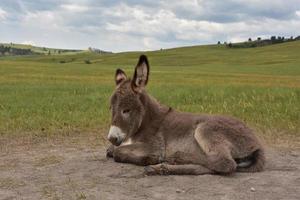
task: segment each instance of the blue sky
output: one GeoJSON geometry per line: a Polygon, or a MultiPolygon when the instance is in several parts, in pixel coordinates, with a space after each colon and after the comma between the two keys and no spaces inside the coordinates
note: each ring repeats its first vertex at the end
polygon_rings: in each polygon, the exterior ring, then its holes
{"type": "Polygon", "coordinates": [[[186,0],[182,1],[168,0],[157,1],[149,0],[127,0],[123,1],[111,0],[0,0],[0,42],[28,43],[40,46],[63,48],[87,49],[89,46],[116,52],[138,50],[150,50],[180,46],[215,43],[219,41],[237,42],[246,40],[250,37],[255,38],[259,36],[263,38],[273,35],[287,36],[285,37],[300,35],[300,0],[186,0]]]}

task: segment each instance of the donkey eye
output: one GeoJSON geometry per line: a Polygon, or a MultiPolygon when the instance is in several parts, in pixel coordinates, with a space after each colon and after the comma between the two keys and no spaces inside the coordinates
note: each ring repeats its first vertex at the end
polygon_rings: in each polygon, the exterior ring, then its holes
{"type": "Polygon", "coordinates": [[[124,114],[128,114],[130,111],[130,109],[126,109],[121,112],[124,114]]]}

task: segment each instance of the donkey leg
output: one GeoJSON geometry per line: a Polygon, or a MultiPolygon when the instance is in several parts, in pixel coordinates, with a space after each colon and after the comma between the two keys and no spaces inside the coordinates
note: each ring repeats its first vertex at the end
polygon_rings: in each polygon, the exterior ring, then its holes
{"type": "Polygon", "coordinates": [[[192,164],[178,165],[173,165],[162,163],[160,164],[154,165],[150,165],[145,167],[145,174],[148,175],[197,175],[212,174],[215,173],[211,170],[201,165],[192,164]]]}
{"type": "Polygon", "coordinates": [[[230,174],[236,171],[237,165],[233,159],[230,155],[231,154],[226,153],[226,150],[219,149],[223,152],[217,152],[212,154],[208,154],[208,167],[218,173],[223,174],[230,174]]]}
{"type": "Polygon", "coordinates": [[[237,170],[236,169],[237,165],[233,158],[232,157],[230,151],[230,144],[222,134],[222,132],[214,131],[216,130],[211,129],[211,127],[204,127],[208,125],[205,125],[201,124],[196,128],[194,136],[199,145],[202,149],[206,155],[207,161],[207,167],[212,170],[218,173],[224,174],[228,174],[232,173],[237,170]]]}
{"type": "Polygon", "coordinates": [[[106,153],[106,157],[108,158],[112,158],[113,156],[114,149],[114,145],[111,145],[107,148],[106,153]]]}
{"type": "Polygon", "coordinates": [[[158,164],[161,160],[161,156],[157,153],[150,148],[152,147],[148,147],[144,144],[132,144],[130,145],[115,147],[113,154],[113,157],[116,162],[129,163],[130,163],[143,166],[150,165],[158,164]]]}

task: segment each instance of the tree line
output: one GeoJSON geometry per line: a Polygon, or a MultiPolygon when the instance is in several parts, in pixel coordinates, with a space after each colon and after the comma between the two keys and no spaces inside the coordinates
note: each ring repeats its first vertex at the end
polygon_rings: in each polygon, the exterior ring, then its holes
{"type": "MultiPolygon", "coordinates": [[[[300,36],[295,37],[295,38],[292,36],[288,38],[286,38],[282,36],[272,36],[268,39],[261,39],[261,37],[259,37],[255,40],[252,40],[252,38],[249,38],[248,41],[238,43],[234,43],[228,42],[230,43],[224,42],[224,43],[227,47],[232,48],[247,48],[264,46],[269,45],[281,43],[295,41],[300,40],[300,36]]],[[[219,40],[218,42],[219,46],[221,43],[219,40]]]]}
{"type": "Polygon", "coordinates": [[[38,53],[34,52],[30,49],[24,49],[18,48],[2,45],[0,45],[0,56],[11,55],[33,55],[38,53]]]}

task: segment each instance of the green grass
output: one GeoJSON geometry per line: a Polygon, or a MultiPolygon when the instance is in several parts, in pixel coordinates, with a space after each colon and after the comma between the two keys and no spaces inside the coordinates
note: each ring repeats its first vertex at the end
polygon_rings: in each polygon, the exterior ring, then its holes
{"type": "MultiPolygon", "coordinates": [[[[178,110],[199,113],[215,113],[232,115],[240,118],[264,134],[270,134],[274,137],[289,136],[300,136],[300,41],[257,48],[241,49],[229,49],[222,45],[201,46],[178,48],[168,50],[149,52],[143,52],[149,57],[151,68],[149,85],[147,91],[163,103],[167,104],[178,110]]],[[[29,133],[33,132],[37,134],[63,132],[71,132],[75,130],[86,132],[107,128],[110,120],[110,115],[108,107],[108,100],[114,88],[114,74],[116,68],[121,67],[131,76],[138,57],[141,52],[133,52],[103,55],[84,52],[70,55],[7,57],[0,58],[0,134],[29,133]],[[84,64],[86,59],[90,60],[93,64],[84,64]],[[63,59],[67,63],[60,63],[63,59]]]]}

